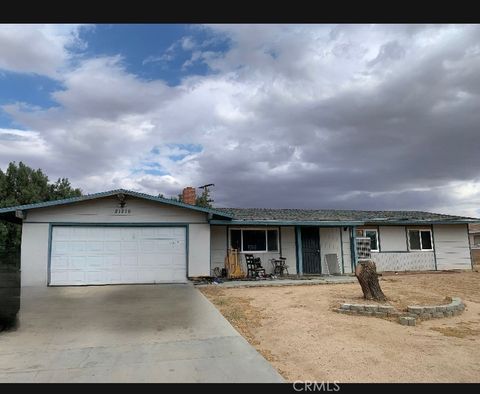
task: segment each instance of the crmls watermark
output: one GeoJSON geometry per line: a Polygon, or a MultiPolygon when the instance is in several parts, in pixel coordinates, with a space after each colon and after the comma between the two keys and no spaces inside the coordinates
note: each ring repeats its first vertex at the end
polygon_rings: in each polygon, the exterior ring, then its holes
{"type": "Polygon", "coordinates": [[[296,381],[292,384],[295,391],[300,392],[304,391],[307,392],[318,391],[335,392],[340,391],[340,387],[337,381],[332,382],[328,382],[322,381],[323,382],[311,381],[296,381]]]}

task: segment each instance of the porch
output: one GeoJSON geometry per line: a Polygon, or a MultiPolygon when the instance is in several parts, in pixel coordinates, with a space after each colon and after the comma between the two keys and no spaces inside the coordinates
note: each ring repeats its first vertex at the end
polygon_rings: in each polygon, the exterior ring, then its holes
{"type": "Polygon", "coordinates": [[[356,231],[354,226],[335,226],[293,225],[289,226],[255,225],[243,226],[211,225],[211,270],[213,275],[216,268],[220,269],[224,267],[225,257],[229,249],[235,249],[239,251],[239,262],[243,271],[247,274],[247,267],[245,255],[252,255],[259,260],[267,275],[275,273],[274,265],[272,260],[285,259],[289,276],[295,276],[340,275],[353,273],[354,267],[356,248],[352,248],[356,231]]]}

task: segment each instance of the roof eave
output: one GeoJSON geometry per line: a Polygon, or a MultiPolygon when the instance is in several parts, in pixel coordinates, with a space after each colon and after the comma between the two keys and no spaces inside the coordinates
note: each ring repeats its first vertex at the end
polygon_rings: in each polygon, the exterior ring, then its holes
{"type": "Polygon", "coordinates": [[[66,199],[43,202],[18,206],[3,208],[0,209],[0,214],[17,211],[18,210],[26,210],[44,208],[75,203],[113,196],[119,194],[123,194],[134,197],[167,204],[210,214],[225,218],[233,218],[232,214],[227,214],[212,208],[206,208],[188,204],[185,203],[141,193],[123,189],[116,189],[110,191],[102,192],[66,199]]]}
{"type": "Polygon", "coordinates": [[[323,226],[327,227],[342,226],[356,226],[365,224],[361,221],[306,221],[284,220],[234,220],[210,220],[209,223],[213,225],[240,225],[273,226],[293,226],[297,225],[306,226],[323,226]]]}

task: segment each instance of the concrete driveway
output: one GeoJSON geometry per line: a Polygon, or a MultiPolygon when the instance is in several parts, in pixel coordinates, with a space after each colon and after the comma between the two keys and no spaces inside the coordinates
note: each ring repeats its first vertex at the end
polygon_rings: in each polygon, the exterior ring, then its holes
{"type": "Polygon", "coordinates": [[[29,288],[22,289],[22,302],[19,317],[21,326],[15,331],[0,333],[0,382],[282,382],[282,378],[266,360],[233,328],[204,296],[190,284],[180,285],[149,285],[29,288]]]}

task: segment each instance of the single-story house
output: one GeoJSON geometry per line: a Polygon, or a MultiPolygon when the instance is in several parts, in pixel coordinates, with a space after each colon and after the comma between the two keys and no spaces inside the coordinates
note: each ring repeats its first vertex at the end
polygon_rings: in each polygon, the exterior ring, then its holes
{"type": "Polygon", "coordinates": [[[480,264],[480,224],[469,224],[469,232],[470,242],[472,257],[473,264],[480,264]]]}
{"type": "Polygon", "coordinates": [[[413,211],[370,211],[338,210],[202,208],[191,204],[195,200],[181,202],[121,189],[66,199],[0,209],[0,219],[22,224],[21,267],[21,286],[79,285],[138,283],[186,282],[188,278],[212,275],[215,267],[223,267],[228,248],[238,249],[241,255],[248,253],[260,258],[268,273],[274,269],[268,260],[285,256],[290,274],[304,275],[352,273],[359,259],[369,257],[375,261],[379,271],[471,269],[472,265],[469,243],[468,224],[480,221],[472,218],[413,211]]]}

